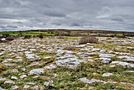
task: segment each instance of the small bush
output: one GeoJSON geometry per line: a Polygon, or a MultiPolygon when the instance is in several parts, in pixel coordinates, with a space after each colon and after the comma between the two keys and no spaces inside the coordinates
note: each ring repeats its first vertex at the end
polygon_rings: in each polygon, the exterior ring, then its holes
{"type": "Polygon", "coordinates": [[[43,34],[39,34],[38,36],[41,40],[43,38],[43,34]]]}
{"type": "Polygon", "coordinates": [[[80,44],[93,43],[98,43],[98,39],[95,37],[92,36],[88,37],[82,37],[79,42],[79,44],[80,44]]]}
{"type": "Polygon", "coordinates": [[[11,41],[14,40],[14,37],[7,37],[6,39],[7,41],[11,41]]]}
{"type": "Polygon", "coordinates": [[[125,38],[127,37],[123,34],[116,34],[116,37],[121,38],[125,38]]]}
{"type": "Polygon", "coordinates": [[[1,35],[4,37],[5,37],[5,38],[10,36],[11,35],[6,33],[1,35]]]}
{"type": "Polygon", "coordinates": [[[32,37],[30,35],[26,35],[25,34],[24,39],[28,39],[32,37]]]}

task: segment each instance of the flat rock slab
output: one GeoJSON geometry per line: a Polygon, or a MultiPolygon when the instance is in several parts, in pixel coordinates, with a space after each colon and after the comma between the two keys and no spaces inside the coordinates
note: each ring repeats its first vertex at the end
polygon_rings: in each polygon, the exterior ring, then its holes
{"type": "Polygon", "coordinates": [[[113,75],[113,73],[103,73],[102,77],[108,77],[113,75]]]}
{"type": "Polygon", "coordinates": [[[99,56],[102,61],[102,63],[107,64],[109,64],[111,61],[111,57],[114,55],[110,54],[100,54],[99,56]]]}
{"type": "Polygon", "coordinates": [[[112,64],[121,65],[121,66],[129,68],[134,68],[134,64],[125,62],[119,61],[112,61],[111,65],[112,64]]]}
{"type": "Polygon", "coordinates": [[[26,51],[25,54],[26,58],[30,61],[36,61],[40,60],[40,57],[32,53],[33,52],[26,51]]]}
{"type": "Polygon", "coordinates": [[[29,72],[29,75],[40,75],[44,73],[44,69],[40,68],[36,69],[34,69],[29,72]]]}
{"type": "Polygon", "coordinates": [[[77,56],[71,51],[63,50],[61,50],[56,53],[58,54],[56,60],[56,65],[59,66],[68,68],[73,69],[75,69],[82,61],[83,60],[79,60],[77,56]]]}
{"type": "Polygon", "coordinates": [[[85,76],[84,78],[80,78],[79,80],[84,83],[90,84],[99,83],[104,83],[105,81],[94,79],[87,79],[85,76]]]}
{"type": "Polygon", "coordinates": [[[122,59],[122,61],[130,62],[134,62],[134,56],[118,56],[118,58],[122,59]]]}

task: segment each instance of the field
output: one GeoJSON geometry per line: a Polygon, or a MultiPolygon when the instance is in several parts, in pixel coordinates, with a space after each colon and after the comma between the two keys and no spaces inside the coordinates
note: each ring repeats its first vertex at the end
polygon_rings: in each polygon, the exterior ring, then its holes
{"type": "Polygon", "coordinates": [[[62,31],[52,31],[35,31],[13,32],[0,32],[1,38],[12,37],[15,39],[11,41],[0,42],[0,89],[15,90],[134,90],[134,40],[133,33],[117,32],[110,33],[112,32],[92,32],[76,31],[62,31]],[[86,41],[89,36],[92,36],[91,40],[86,41]],[[84,43],[80,44],[81,39],[83,37],[84,43]],[[96,42],[92,42],[95,38],[96,42]]]}

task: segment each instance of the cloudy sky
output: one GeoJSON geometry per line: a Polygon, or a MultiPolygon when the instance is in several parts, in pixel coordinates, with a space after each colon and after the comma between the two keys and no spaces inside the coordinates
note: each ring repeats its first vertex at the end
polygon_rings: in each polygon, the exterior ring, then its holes
{"type": "Polygon", "coordinates": [[[104,29],[128,31],[134,31],[134,0],[0,0],[0,31],[9,30],[21,30],[25,29],[44,28],[87,28],[104,29]]]}

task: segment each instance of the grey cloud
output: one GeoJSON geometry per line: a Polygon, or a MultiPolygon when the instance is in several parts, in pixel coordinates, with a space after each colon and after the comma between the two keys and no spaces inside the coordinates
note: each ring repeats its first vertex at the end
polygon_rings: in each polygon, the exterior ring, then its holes
{"type": "Polygon", "coordinates": [[[72,28],[74,27],[81,28],[85,27],[90,28],[99,28],[103,29],[105,28],[113,30],[119,30],[134,31],[134,21],[134,11],[133,13],[134,7],[134,0],[0,0],[0,30],[16,29],[17,30],[31,28],[49,28],[54,27],[52,28],[65,27],[72,28]]]}

